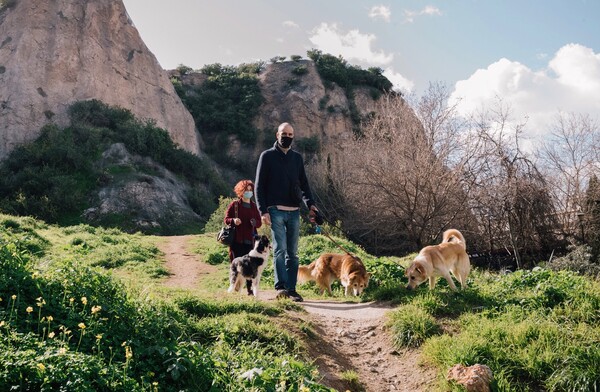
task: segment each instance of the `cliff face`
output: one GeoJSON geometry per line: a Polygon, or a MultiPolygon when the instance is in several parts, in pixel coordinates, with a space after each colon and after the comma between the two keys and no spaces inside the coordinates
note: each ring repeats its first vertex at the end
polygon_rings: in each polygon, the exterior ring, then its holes
{"type": "MultiPolygon", "coordinates": [[[[218,153],[227,156],[230,161],[236,161],[249,168],[243,175],[250,175],[260,153],[264,148],[273,144],[278,125],[283,122],[289,122],[295,128],[295,148],[299,148],[302,138],[315,140],[323,147],[331,143],[338,144],[340,140],[351,138],[357,125],[352,121],[352,110],[355,110],[355,116],[365,117],[380,110],[380,102],[372,96],[373,88],[360,86],[353,87],[353,98],[349,100],[345,90],[333,83],[323,82],[313,61],[307,60],[299,60],[269,64],[258,75],[260,91],[264,101],[258,110],[252,124],[258,131],[256,143],[244,143],[234,135],[229,135],[226,146],[218,153]],[[297,72],[300,67],[303,72],[297,72]]],[[[208,77],[200,73],[191,73],[182,75],[177,71],[173,70],[168,72],[180,81],[188,90],[187,94],[193,94],[188,91],[205,83],[208,77]]],[[[206,141],[215,139],[215,134],[205,134],[203,129],[199,129],[206,141]]],[[[241,173],[234,173],[235,178],[241,173]]]]}
{"type": "Polygon", "coordinates": [[[3,10],[0,16],[0,160],[17,146],[36,138],[41,127],[51,122],[63,127],[68,124],[67,109],[74,101],[92,99],[129,109],[137,118],[154,120],[158,126],[167,130],[176,144],[190,152],[199,154],[201,141],[192,118],[175,92],[167,74],[143,42],[137,30],[128,16],[122,0],[17,0],[14,5],[3,10]]]}
{"type": "MultiPolygon", "coordinates": [[[[350,116],[350,103],[344,90],[333,83],[326,88],[313,62],[308,60],[302,60],[271,64],[260,74],[261,90],[265,100],[255,121],[255,126],[259,129],[273,129],[272,135],[274,140],[277,126],[283,122],[288,122],[293,125],[297,138],[317,137],[325,144],[334,141],[339,138],[346,138],[352,135],[353,123],[350,116]],[[306,67],[306,74],[296,75],[292,71],[299,66],[306,67]]],[[[377,110],[377,101],[372,98],[368,88],[356,87],[354,91],[354,101],[361,116],[377,110]]]]}

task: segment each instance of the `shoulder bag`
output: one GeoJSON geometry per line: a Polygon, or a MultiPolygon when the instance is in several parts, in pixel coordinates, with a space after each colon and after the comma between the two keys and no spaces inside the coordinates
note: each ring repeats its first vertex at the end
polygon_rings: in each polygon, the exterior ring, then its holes
{"type": "MultiPolygon", "coordinates": [[[[234,243],[236,227],[233,222],[228,226],[223,226],[217,234],[216,238],[218,242],[224,245],[230,246],[234,243]]],[[[236,201],[234,206],[235,210],[235,218],[239,217],[238,216],[238,202],[236,201]]]]}

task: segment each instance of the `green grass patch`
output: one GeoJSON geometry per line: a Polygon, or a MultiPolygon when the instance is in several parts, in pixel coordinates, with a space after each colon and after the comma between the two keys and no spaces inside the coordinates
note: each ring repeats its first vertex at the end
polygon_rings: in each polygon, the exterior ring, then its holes
{"type": "MultiPolygon", "coordinates": [[[[279,317],[287,305],[283,303],[269,304],[246,300],[236,301],[203,300],[191,296],[171,298],[167,295],[161,302],[150,297],[144,279],[127,287],[111,273],[156,258],[155,248],[148,241],[156,239],[83,225],[62,229],[19,218],[4,218],[0,230],[0,390],[60,390],[66,388],[73,391],[107,390],[116,391],[162,391],[203,390],[238,391],[273,390],[299,391],[303,387],[316,391],[330,391],[317,382],[318,372],[304,355],[300,340],[279,328],[272,318],[279,317]],[[34,248],[28,241],[41,244],[34,248]]],[[[146,269],[137,276],[150,273],[146,269]]]]}
{"type": "Polygon", "coordinates": [[[410,347],[418,347],[426,340],[431,337],[440,333],[441,329],[436,320],[427,310],[412,304],[401,306],[389,314],[389,319],[387,323],[391,331],[393,337],[394,345],[399,348],[410,347]]]}

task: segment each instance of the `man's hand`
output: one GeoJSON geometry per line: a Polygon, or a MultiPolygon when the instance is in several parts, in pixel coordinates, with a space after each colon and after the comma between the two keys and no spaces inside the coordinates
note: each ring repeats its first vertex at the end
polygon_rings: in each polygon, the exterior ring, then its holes
{"type": "Polygon", "coordinates": [[[236,226],[241,224],[241,219],[239,218],[234,218],[233,221],[236,226]]]}
{"type": "Polygon", "coordinates": [[[267,225],[271,225],[270,213],[266,213],[261,216],[262,223],[267,225]]]}
{"type": "Polygon", "coordinates": [[[315,223],[316,215],[317,217],[316,211],[318,211],[318,210],[315,205],[311,205],[310,209],[309,210],[309,220],[311,223],[315,223]]]}
{"type": "Polygon", "coordinates": [[[324,222],[324,218],[322,214],[320,212],[315,205],[310,206],[309,215],[309,221],[318,225],[322,225],[324,222]]]}

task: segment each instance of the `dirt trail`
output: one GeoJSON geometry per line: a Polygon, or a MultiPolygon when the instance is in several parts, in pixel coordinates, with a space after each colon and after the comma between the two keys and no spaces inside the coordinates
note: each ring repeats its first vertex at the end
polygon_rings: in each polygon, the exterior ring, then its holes
{"type": "Polygon", "coordinates": [[[204,275],[208,275],[217,271],[216,267],[199,261],[197,255],[188,251],[189,241],[194,236],[173,236],[169,237],[164,237],[164,241],[157,244],[158,248],[165,254],[166,262],[165,266],[169,271],[171,275],[164,281],[165,286],[187,289],[193,289],[198,281],[204,275]]]}
{"type": "MultiPolygon", "coordinates": [[[[435,370],[419,365],[420,353],[414,349],[401,352],[394,350],[390,337],[385,328],[386,312],[392,309],[389,305],[374,302],[366,303],[341,302],[326,300],[305,300],[302,304],[309,315],[296,315],[298,323],[309,321],[315,335],[309,339],[309,351],[323,376],[322,383],[341,391],[349,390],[354,391],[380,392],[389,391],[424,392],[432,389],[436,376],[435,370]],[[354,387],[342,379],[342,372],[353,371],[357,373],[359,382],[364,389],[354,387]]],[[[192,236],[165,237],[165,241],[157,246],[165,253],[167,267],[172,274],[165,282],[166,286],[193,289],[199,280],[216,271],[215,267],[198,261],[198,257],[187,251],[187,243],[192,236]]],[[[275,301],[275,291],[263,288],[259,293],[259,300],[275,301]]]]}

